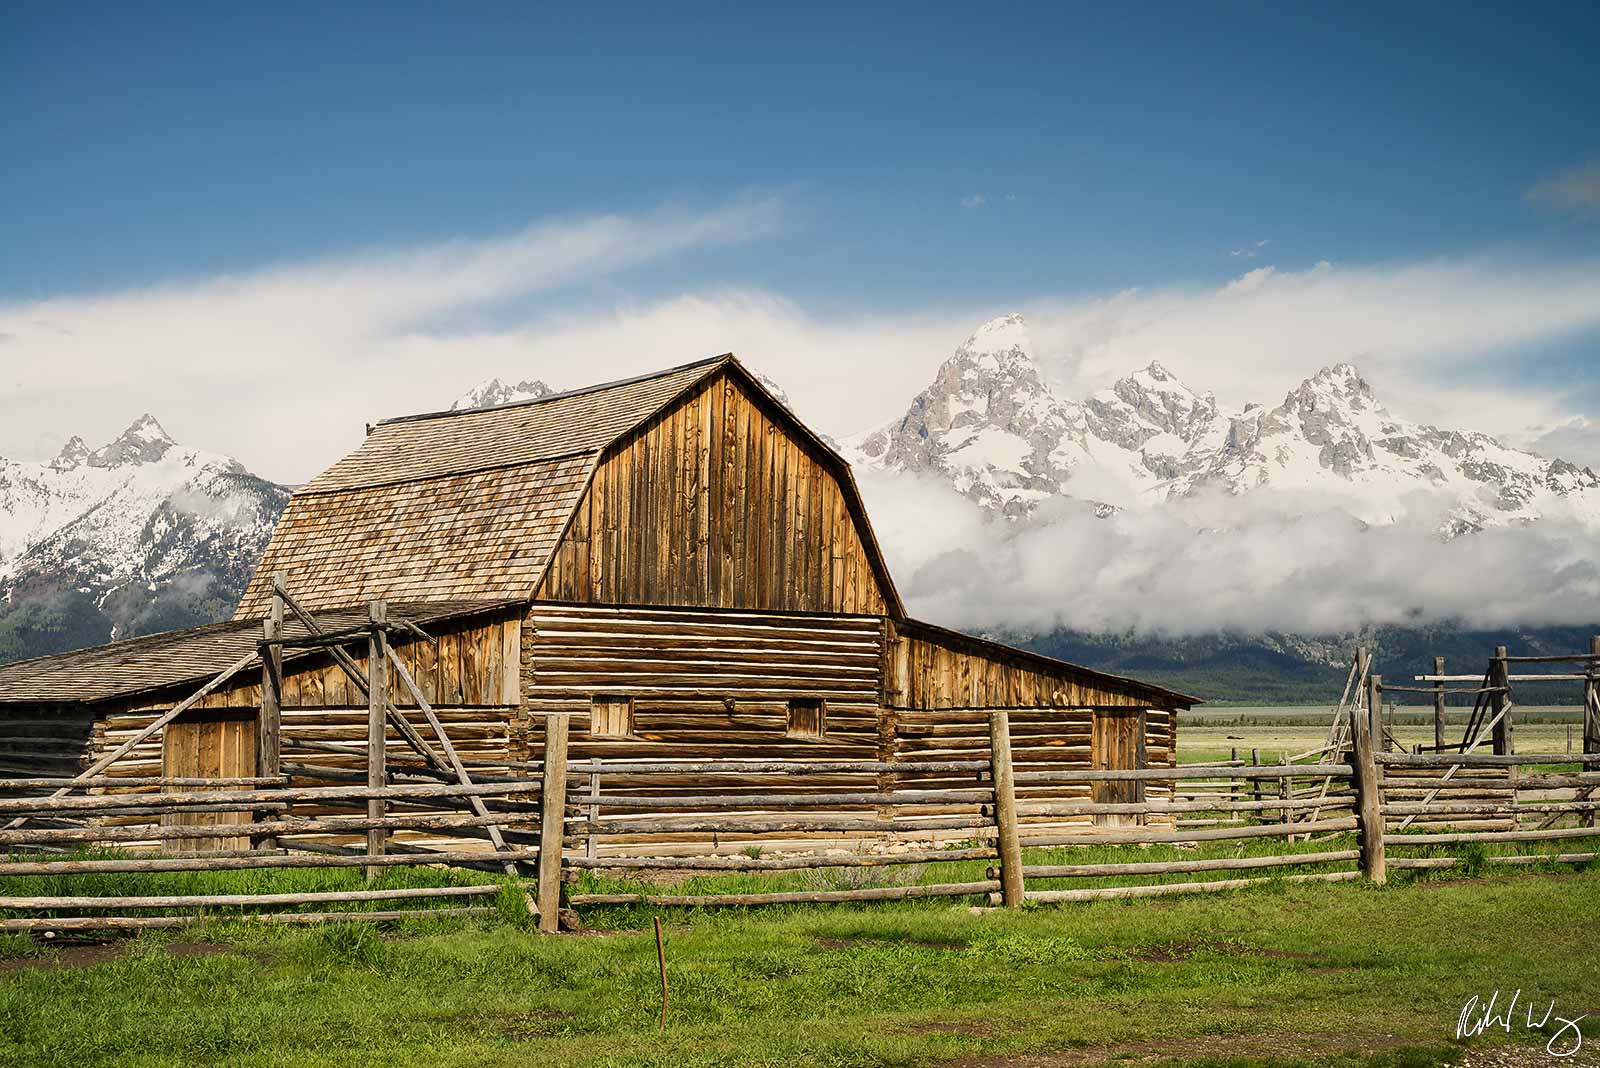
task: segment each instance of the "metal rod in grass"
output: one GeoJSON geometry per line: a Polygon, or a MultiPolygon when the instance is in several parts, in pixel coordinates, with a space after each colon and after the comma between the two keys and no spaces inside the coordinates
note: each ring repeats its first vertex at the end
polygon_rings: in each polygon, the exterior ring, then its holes
{"type": "Polygon", "coordinates": [[[654,918],[654,925],[662,994],[662,1006],[659,1030],[664,1032],[668,1008],[668,985],[664,951],[664,944],[660,918],[657,914],[654,918]]]}

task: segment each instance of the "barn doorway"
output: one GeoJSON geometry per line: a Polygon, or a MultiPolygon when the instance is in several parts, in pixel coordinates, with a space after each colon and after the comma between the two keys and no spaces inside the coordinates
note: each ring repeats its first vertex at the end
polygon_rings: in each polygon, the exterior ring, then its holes
{"type": "MultiPolygon", "coordinates": [[[[1145,743],[1146,714],[1144,709],[1119,709],[1094,709],[1091,736],[1091,766],[1096,770],[1143,768],[1148,765],[1145,743]]],[[[1091,801],[1105,803],[1139,803],[1145,800],[1145,783],[1141,781],[1096,781],[1091,784],[1091,801]]],[[[1137,825],[1143,818],[1134,814],[1112,813],[1096,813],[1095,825],[1115,827],[1137,825]]]]}
{"type": "MultiPolygon", "coordinates": [[[[256,712],[252,709],[207,709],[182,716],[163,728],[162,776],[189,779],[223,779],[257,775],[257,733],[256,712]]],[[[170,852],[250,849],[248,837],[202,837],[166,840],[165,849],[170,852]]],[[[162,826],[205,826],[249,821],[250,813],[222,812],[179,812],[162,815],[162,826]]],[[[191,786],[164,787],[168,792],[183,792],[198,789],[191,786]]]]}

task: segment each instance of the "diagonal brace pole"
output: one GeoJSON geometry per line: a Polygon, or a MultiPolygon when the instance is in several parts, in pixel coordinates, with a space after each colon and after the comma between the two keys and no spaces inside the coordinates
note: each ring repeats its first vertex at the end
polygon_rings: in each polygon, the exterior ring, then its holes
{"type": "MultiPolygon", "coordinates": [[[[463,785],[473,785],[470,775],[461,760],[436,713],[427,701],[402,660],[392,647],[387,647],[387,653],[397,675],[432,727],[459,782],[463,785]]],[[[485,829],[497,851],[506,851],[508,847],[498,826],[490,823],[485,829]]],[[[488,816],[488,810],[482,799],[470,794],[467,799],[477,816],[488,816]]],[[[518,876],[516,862],[506,861],[503,866],[507,875],[518,876]]]]}

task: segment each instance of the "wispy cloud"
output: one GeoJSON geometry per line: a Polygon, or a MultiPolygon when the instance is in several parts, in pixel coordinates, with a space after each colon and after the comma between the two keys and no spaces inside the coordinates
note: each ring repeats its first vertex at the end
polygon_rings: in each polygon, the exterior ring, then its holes
{"type": "Polygon", "coordinates": [[[1270,243],[1270,239],[1257,240],[1254,244],[1230,250],[1230,257],[1253,259],[1270,243]]]}
{"type": "Polygon", "coordinates": [[[1550,208],[1588,216],[1600,215],[1600,161],[1593,161],[1543,178],[1527,191],[1527,197],[1530,201],[1550,208]]]}
{"type": "Polygon", "coordinates": [[[968,195],[961,198],[960,203],[961,207],[967,209],[972,209],[984,207],[988,204],[988,198],[986,194],[980,192],[968,195]]]}
{"type": "Polygon", "coordinates": [[[16,383],[0,433],[0,455],[34,448],[43,435],[107,438],[141,410],[159,411],[170,430],[190,443],[232,453],[271,478],[303,479],[346,449],[366,418],[434,406],[456,394],[462,376],[504,354],[504,348],[458,344],[438,363],[427,337],[434,318],[595,278],[688,251],[762,238],[781,226],[782,204],[774,198],[740,199],[714,208],[543,221],[506,236],[369,252],[94,296],[68,296],[0,307],[0,332],[11,336],[2,356],[6,384],[16,383]]]}

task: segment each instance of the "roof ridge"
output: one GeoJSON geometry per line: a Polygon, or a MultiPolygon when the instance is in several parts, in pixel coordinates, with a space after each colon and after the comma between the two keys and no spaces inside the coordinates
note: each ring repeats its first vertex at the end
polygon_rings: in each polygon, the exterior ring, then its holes
{"type": "Polygon", "coordinates": [[[633,384],[663,377],[703,365],[707,366],[734,359],[733,353],[729,352],[691,361],[682,364],[629,377],[585,386],[536,398],[477,408],[455,409],[392,417],[378,421],[374,426],[379,426],[461,416],[517,408],[535,406],[616,387],[633,384]]]}

